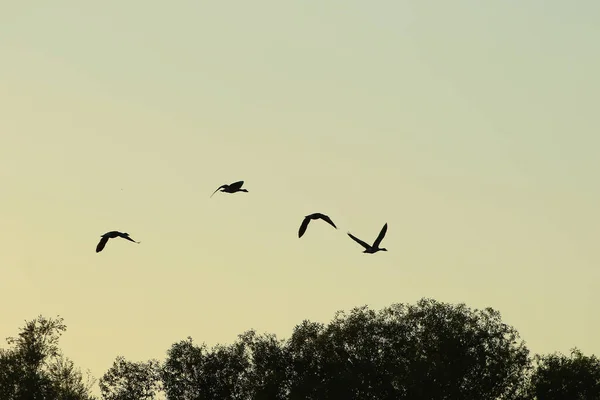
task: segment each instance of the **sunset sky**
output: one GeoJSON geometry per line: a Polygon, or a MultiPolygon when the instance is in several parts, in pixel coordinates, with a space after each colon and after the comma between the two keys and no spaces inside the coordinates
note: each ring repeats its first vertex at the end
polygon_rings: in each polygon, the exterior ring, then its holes
{"type": "Polygon", "coordinates": [[[267,0],[229,2],[113,0],[98,2],[60,1],[3,2],[0,6],[0,269],[0,338],[16,335],[18,328],[38,315],[64,317],[68,329],[60,344],[66,355],[99,379],[119,354],[133,361],[163,358],[170,345],[189,336],[206,344],[229,343],[248,328],[287,337],[302,319],[328,322],[335,312],[367,304],[376,310],[396,303],[414,303],[423,297],[501,311],[504,322],[516,327],[532,352],[566,352],[575,345],[585,353],[600,353],[600,210],[600,1],[480,0],[283,1],[267,0]],[[382,245],[390,251],[366,255],[346,232],[372,243],[386,221],[390,226],[382,245]],[[315,212],[329,214],[339,229],[316,220],[299,240],[297,230],[305,215],[315,212]],[[129,233],[140,245],[113,238],[98,255],[94,249],[102,234],[113,229],[129,233]],[[221,184],[244,180],[249,193],[209,195],[221,184]]]}

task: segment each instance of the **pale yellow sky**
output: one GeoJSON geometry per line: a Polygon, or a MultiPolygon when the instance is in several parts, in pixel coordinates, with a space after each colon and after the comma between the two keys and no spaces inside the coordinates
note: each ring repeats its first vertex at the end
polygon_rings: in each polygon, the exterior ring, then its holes
{"type": "Polygon", "coordinates": [[[132,360],[163,359],[168,346],[190,335],[197,341],[230,343],[247,328],[287,337],[303,318],[327,322],[337,310],[368,304],[374,309],[427,297],[500,310],[506,323],[516,327],[533,352],[567,351],[575,345],[587,353],[600,353],[600,326],[595,307],[599,302],[600,172],[598,127],[600,95],[600,4],[596,1],[343,1],[281,2],[115,1],[87,2],[59,0],[0,4],[0,118],[1,224],[0,337],[12,336],[27,318],[62,315],[68,327],[61,347],[80,366],[100,378],[118,354],[132,360]],[[370,243],[386,221],[390,227],[382,245],[390,251],[367,256],[346,234],[347,230],[370,243]],[[296,234],[304,214],[326,212],[340,228],[336,231],[323,222],[312,223],[302,240],[296,234]],[[115,238],[100,255],[94,250],[100,235],[109,230],[127,231],[140,245],[115,238]],[[249,193],[209,196],[219,185],[245,179],[249,193]]]}

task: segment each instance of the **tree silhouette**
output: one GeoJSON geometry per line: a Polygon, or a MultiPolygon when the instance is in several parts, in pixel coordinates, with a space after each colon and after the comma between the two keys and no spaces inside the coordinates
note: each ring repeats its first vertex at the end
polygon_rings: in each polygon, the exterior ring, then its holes
{"type": "MultiPolygon", "coordinates": [[[[454,305],[423,298],[414,305],[394,304],[377,312],[362,306],[347,312],[338,312],[328,324],[305,320],[295,327],[290,339],[282,340],[271,334],[257,334],[253,329],[241,334],[233,344],[208,347],[203,343],[197,346],[190,337],[171,346],[164,361],[130,362],[120,355],[98,382],[103,400],[194,400],[230,399],[241,400],[279,400],[344,399],[389,400],[393,399],[492,400],[600,400],[600,360],[594,356],[585,356],[576,348],[569,357],[557,353],[529,358],[528,351],[515,329],[502,321],[500,313],[490,308],[475,311],[462,304],[454,305]]],[[[0,349],[0,400],[94,400],[90,393],[91,381],[85,382],[81,373],[61,352],[58,346],[60,336],[66,329],[62,318],[48,319],[41,317],[27,322],[16,337],[7,339],[11,349],[0,349]]]]}
{"type": "Polygon", "coordinates": [[[100,391],[104,400],[149,400],[154,399],[156,395],[160,390],[160,363],[154,359],[147,362],[129,362],[119,355],[114,362],[112,367],[103,375],[99,382],[100,391]]]}
{"type": "Polygon", "coordinates": [[[61,352],[58,346],[59,338],[66,329],[62,318],[48,319],[40,316],[34,320],[27,321],[17,337],[11,337],[7,339],[8,344],[13,345],[13,349],[0,349],[0,399],[7,400],[44,400],[48,399],[59,400],[93,400],[89,390],[94,382],[90,379],[85,383],[80,370],[76,369],[72,361],[65,357],[61,352]]]}
{"type": "Polygon", "coordinates": [[[580,350],[573,348],[570,357],[558,353],[535,357],[537,367],[532,375],[530,385],[530,392],[531,398],[542,400],[557,400],[561,399],[582,400],[600,400],[600,360],[594,356],[584,356],[580,350]]]}
{"type": "Polygon", "coordinates": [[[163,380],[166,394],[168,399],[174,398],[185,399],[210,399],[214,398],[239,399],[247,398],[247,394],[252,391],[251,384],[248,378],[251,367],[245,342],[239,341],[231,345],[218,345],[209,351],[204,344],[200,346],[194,345],[192,339],[188,338],[187,340],[174,344],[170,350],[163,370],[163,380]]]}
{"type": "Polygon", "coordinates": [[[201,346],[196,346],[193,342],[192,338],[188,336],[187,340],[181,341],[172,345],[167,354],[167,359],[164,364],[162,375],[163,385],[168,399],[178,398],[185,400],[198,399],[202,398],[203,388],[206,385],[202,368],[205,359],[206,347],[203,343],[201,346]]]}
{"type": "Polygon", "coordinates": [[[523,342],[519,342],[517,331],[500,321],[500,314],[494,310],[472,311],[461,305],[455,306],[430,300],[422,300],[413,306],[396,304],[377,313],[365,307],[355,309],[348,315],[339,312],[328,326],[307,321],[296,328],[288,344],[288,350],[292,356],[293,372],[291,383],[290,398],[321,399],[345,398],[350,399],[482,399],[511,398],[517,396],[528,367],[528,351],[523,342]]]}
{"type": "Polygon", "coordinates": [[[242,334],[234,344],[227,346],[219,345],[209,350],[205,345],[195,345],[191,338],[173,345],[169,351],[163,369],[162,378],[167,399],[342,399],[507,399],[520,397],[529,365],[528,351],[515,329],[501,322],[499,313],[491,309],[473,311],[462,305],[455,306],[425,299],[412,306],[397,304],[377,312],[364,307],[354,309],[348,315],[339,312],[328,325],[306,321],[296,327],[290,339],[281,342],[273,335],[257,335],[253,330],[242,334]]]}
{"type": "Polygon", "coordinates": [[[276,336],[272,334],[257,335],[255,331],[251,330],[239,336],[239,340],[245,348],[249,358],[249,367],[244,375],[248,383],[247,385],[246,398],[262,400],[265,399],[280,400],[287,399],[287,394],[290,390],[289,386],[291,369],[291,358],[283,340],[278,340],[276,336]]]}

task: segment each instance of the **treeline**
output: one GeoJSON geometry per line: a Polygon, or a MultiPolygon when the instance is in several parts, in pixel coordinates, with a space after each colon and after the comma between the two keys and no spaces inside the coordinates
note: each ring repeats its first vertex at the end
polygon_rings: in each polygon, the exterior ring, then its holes
{"type": "MultiPolygon", "coordinates": [[[[348,313],[338,312],[329,324],[304,321],[296,326],[290,338],[282,341],[274,335],[249,331],[241,334],[235,343],[209,348],[188,338],[172,345],[164,361],[152,360],[137,363],[118,356],[112,366],[98,381],[103,400],[145,400],[166,398],[172,400],[237,399],[367,400],[430,399],[480,400],[484,399],[547,400],[600,400],[600,360],[594,356],[585,356],[575,348],[570,355],[554,354],[532,356],[514,328],[502,322],[500,313],[492,309],[472,310],[462,304],[456,305],[424,299],[413,305],[395,304],[377,312],[361,306],[348,313]]],[[[61,318],[48,319],[41,316],[23,326],[17,337],[8,339],[9,348],[0,350],[0,400],[96,400],[91,391],[94,380],[80,371],[59,349],[58,340],[66,328],[61,318]]]]}

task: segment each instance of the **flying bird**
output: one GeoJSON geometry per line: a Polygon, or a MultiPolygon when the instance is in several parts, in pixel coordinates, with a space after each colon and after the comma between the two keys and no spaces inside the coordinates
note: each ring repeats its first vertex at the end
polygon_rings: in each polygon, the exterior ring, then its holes
{"type": "Polygon", "coordinates": [[[348,235],[355,241],[366,249],[362,252],[371,254],[375,253],[379,251],[387,251],[387,248],[378,248],[381,242],[385,236],[387,231],[387,222],[381,230],[378,236],[372,246],[354,236],[348,231],[348,235]]]}
{"type": "Polygon", "coordinates": [[[102,238],[99,242],[96,248],[97,253],[103,250],[105,246],[109,239],[114,238],[120,237],[135,243],[141,243],[135,241],[131,238],[130,238],[128,233],[123,233],[116,231],[111,231],[101,235],[102,238]]]}
{"type": "Polygon", "coordinates": [[[225,184],[219,187],[210,197],[212,197],[217,191],[221,190],[221,192],[229,193],[242,192],[248,192],[248,190],[244,189],[241,188],[244,182],[245,181],[239,181],[229,184],[230,185],[225,184]]]}
{"type": "Polygon", "coordinates": [[[321,213],[312,213],[314,214],[306,215],[299,229],[298,236],[300,238],[302,237],[306,230],[311,220],[321,219],[328,223],[332,226],[337,229],[336,225],[333,222],[328,216],[321,213]]]}

